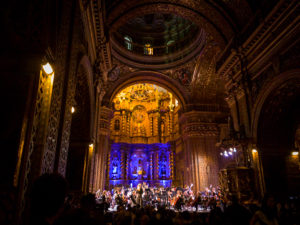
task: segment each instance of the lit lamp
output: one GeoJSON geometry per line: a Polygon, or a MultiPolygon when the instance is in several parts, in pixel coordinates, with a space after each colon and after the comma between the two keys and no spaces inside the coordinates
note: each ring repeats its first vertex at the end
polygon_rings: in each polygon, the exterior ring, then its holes
{"type": "Polygon", "coordinates": [[[53,74],[53,70],[52,67],[48,61],[46,64],[42,65],[42,67],[44,71],[47,75],[52,75],[53,74]]]}
{"type": "Polygon", "coordinates": [[[54,76],[54,72],[52,67],[48,61],[46,64],[42,65],[42,68],[44,72],[45,72],[47,76],[49,76],[51,83],[52,84],[53,84],[54,76]]]}
{"type": "Polygon", "coordinates": [[[72,106],[71,109],[71,110],[72,115],[75,111],[75,107],[72,106]]]}
{"type": "Polygon", "coordinates": [[[298,156],[299,154],[299,152],[297,151],[293,151],[292,154],[292,156],[298,156]]]}
{"type": "Polygon", "coordinates": [[[254,154],[258,152],[257,151],[256,149],[252,149],[252,153],[254,154]]]}
{"type": "Polygon", "coordinates": [[[92,153],[94,148],[93,149],[94,146],[92,142],[90,145],[89,143],[89,152],[92,153]]]}

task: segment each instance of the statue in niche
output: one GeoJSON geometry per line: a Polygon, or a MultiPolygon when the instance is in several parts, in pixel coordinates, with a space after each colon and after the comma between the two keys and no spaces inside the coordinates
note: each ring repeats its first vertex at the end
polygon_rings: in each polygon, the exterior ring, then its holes
{"type": "Polygon", "coordinates": [[[161,157],[160,158],[160,166],[161,164],[160,168],[160,172],[161,178],[166,178],[167,174],[167,159],[166,155],[162,153],[161,157]]]}
{"type": "Polygon", "coordinates": [[[118,165],[116,161],[114,161],[112,165],[112,177],[114,180],[117,176],[118,172],[118,165]]]}
{"type": "Polygon", "coordinates": [[[137,167],[135,166],[133,170],[133,174],[136,175],[137,173],[137,167]]]}
{"type": "Polygon", "coordinates": [[[162,177],[165,177],[166,175],[166,165],[164,164],[162,164],[161,173],[162,177]]]}
{"type": "Polygon", "coordinates": [[[120,164],[119,160],[119,156],[117,152],[115,152],[112,154],[111,165],[111,175],[112,177],[110,178],[114,179],[118,179],[120,174],[118,173],[120,173],[119,164],[120,164]]]}
{"type": "Polygon", "coordinates": [[[143,168],[142,160],[140,158],[138,161],[138,172],[137,170],[139,179],[142,179],[144,174],[145,174],[145,172],[143,168]]]}

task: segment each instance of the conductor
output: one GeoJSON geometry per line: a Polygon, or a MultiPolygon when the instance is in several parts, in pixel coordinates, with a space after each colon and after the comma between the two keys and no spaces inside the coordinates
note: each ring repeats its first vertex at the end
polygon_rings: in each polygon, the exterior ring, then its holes
{"type": "Polygon", "coordinates": [[[137,203],[142,209],[143,205],[142,206],[143,203],[142,199],[143,189],[141,183],[139,183],[137,187],[136,193],[137,195],[137,203]]]}

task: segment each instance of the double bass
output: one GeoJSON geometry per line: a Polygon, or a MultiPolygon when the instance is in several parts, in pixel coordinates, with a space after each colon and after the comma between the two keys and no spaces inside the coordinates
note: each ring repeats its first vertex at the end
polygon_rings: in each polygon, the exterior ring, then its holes
{"type": "Polygon", "coordinates": [[[178,210],[180,210],[182,206],[184,203],[182,195],[181,191],[180,193],[179,191],[176,197],[176,199],[174,204],[174,208],[178,210]]]}

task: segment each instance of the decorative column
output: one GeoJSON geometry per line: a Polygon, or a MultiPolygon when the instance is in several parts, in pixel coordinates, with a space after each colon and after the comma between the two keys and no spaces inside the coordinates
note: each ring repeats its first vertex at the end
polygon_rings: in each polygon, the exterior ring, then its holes
{"type": "Polygon", "coordinates": [[[154,180],[158,180],[159,178],[159,154],[158,150],[156,149],[153,155],[153,168],[154,166],[153,172],[153,176],[154,180]]]}
{"type": "Polygon", "coordinates": [[[217,123],[213,122],[217,114],[213,112],[206,112],[192,111],[183,114],[180,118],[183,140],[186,169],[184,172],[184,184],[189,185],[194,184],[193,189],[196,191],[202,191],[210,185],[216,186],[218,183],[218,178],[219,164],[218,151],[216,147],[218,140],[219,133],[217,123]]]}
{"type": "Polygon", "coordinates": [[[129,165],[130,153],[127,145],[126,156],[126,171],[125,178],[128,182],[129,176],[128,177],[129,172],[129,165]]]}
{"type": "Polygon", "coordinates": [[[170,179],[174,180],[172,179],[174,179],[174,155],[173,150],[171,147],[169,154],[170,162],[169,167],[170,165],[170,179]]]}
{"type": "Polygon", "coordinates": [[[154,116],[153,125],[153,143],[157,143],[161,142],[158,140],[160,140],[159,123],[160,116],[159,112],[156,112],[152,115],[154,116]]]}
{"type": "Polygon", "coordinates": [[[150,152],[150,180],[153,180],[154,178],[154,170],[153,172],[154,166],[154,153],[152,149],[150,152]]]}
{"type": "Polygon", "coordinates": [[[131,113],[128,113],[127,118],[127,136],[130,137],[131,135],[131,113]]]}
{"type": "Polygon", "coordinates": [[[123,180],[125,179],[126,169],[126,162],[124,146],[122,144],[121,149],[121,172],[122,170],[121,175],[121,179],[123,180]]]}
{"type": "Polygon", "coordinates": [[[126,118],[125,111],[121,111],[121,116],[120,127],[121,133],[123,136],[126,131],[126,118]]]}
{"type": "Polygon", "coordinates": [[[95,146],[94,162],[94,172],[95,172],[92,191],[94,192],[98,190],[99,189],[103,190],[105,185],[105,177],[107,165],[107,161],[108,155],[110,151],[109,147],[110,127],[110,122],[113,116],[113,111],[109,108],[105,107],[101,107],[99,110],[98,122],[97,135],[95,146]]]}

